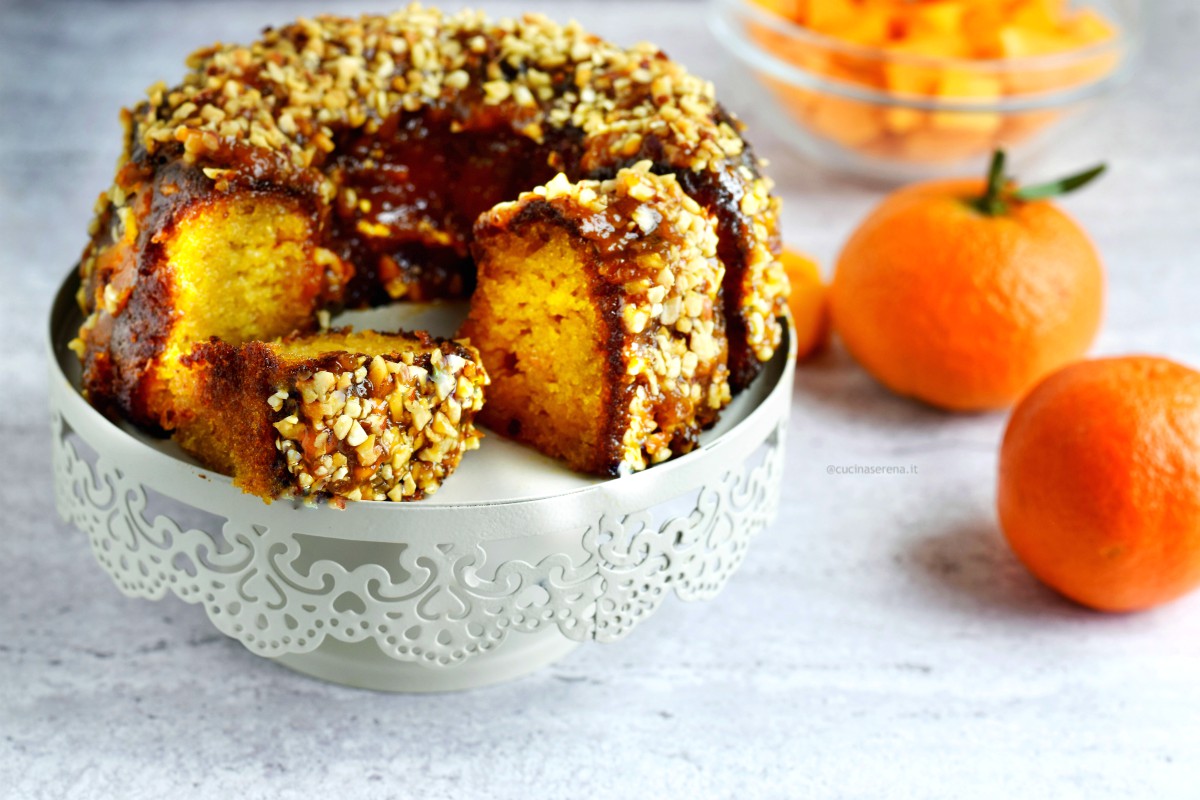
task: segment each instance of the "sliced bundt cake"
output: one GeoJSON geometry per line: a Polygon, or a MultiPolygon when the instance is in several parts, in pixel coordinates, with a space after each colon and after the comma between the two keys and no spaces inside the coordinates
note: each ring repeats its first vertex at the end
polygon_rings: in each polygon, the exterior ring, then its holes
{"type": "Polygon", "coordinates": [[[76,344],[84,364],[84,391],[97,407],[146,427],[173,427],[172,374],[189,343],[217,335],[233,344],[313,329],[318,310],[469,293],[475,281],[469,248],[476,216],[561,172],[572,180],[609,178],[622,168],[649,159],[655,172],[675,175],[682,190],[716,219],[718,258],[725,270],[721,308],[728,339],[731,386],[737,391],[752,379],[780,341],[786,281],[778,262],[777,203],[735,121],[717,104],[712,85],[690,74],[651,45],[617,48],[572,25],[561,26],[537,15],[492,22],[474,11],[448,16],[415,5],[391,15],[303,20],[267,32],[252,45],[213,45],[194,54],[181,84],[151,86],[146,100],[126,114],[125,148],[114,184],[100,199],[89,245],[83,255],[81,303],[88,316],[76,344]]]}

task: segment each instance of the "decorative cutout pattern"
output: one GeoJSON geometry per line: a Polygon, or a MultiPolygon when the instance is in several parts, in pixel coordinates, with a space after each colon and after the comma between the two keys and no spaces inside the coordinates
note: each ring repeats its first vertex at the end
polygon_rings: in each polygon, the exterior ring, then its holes
{"type": "Polygon", "coordinates": [[[533,632],[553,625],[568,639],[610,641],[620,638],[655,611],[670,591],[686,601],[715,596],[742,561],[750,539],[771,521],[778,506],[786,420],[767,439],[761,463],[731,467],[719,481],[699,488],[689,509],[678,501],[623,516],[604,517],[582,531],[576,553],[551,553],[536,562],[506,560],[490,551],[497,543],[473,541],[470,536],[396,543],[349,543],[256,524],[245,526],[226,521],[219,535],[184,527],[166,515],[146,520],[148,489],[101,456],[93,460],[81,454],[60,411],[52,419],[56,499],[59,515],[88,534],[96,557],[122,591],[129,596],[160,599],[169,591],[188,603],[202,603],[215,627],[264,657],[312,651],[328,636],[346,642],[373,640],[390,658],[437,667],[453,666],[497,647],[511,631],[533,632]],[[360,548],[357,564],[339,563],[338,548],[360,548]]]}

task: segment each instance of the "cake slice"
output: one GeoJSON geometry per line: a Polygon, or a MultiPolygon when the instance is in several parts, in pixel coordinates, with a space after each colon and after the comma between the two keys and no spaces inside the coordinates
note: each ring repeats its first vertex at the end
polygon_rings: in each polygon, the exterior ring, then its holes
{"type": "Polygon", "coordinates": [[[267,342],[250,342],[235,346],[216,339],[195,346],[183,359],[176,383],[179,413],[175,437],[182,447],[207,466],[232,476],[236,485],[267,500],[286,495],[326,495],[341,500],[416,500],[433,494],[458,465],[465,451],[477,449],[481,434],[472,425],[489,379],[474,348],[419,332],[390,334],[343,329],[267,342]]]}
{"type": "Polygon", "coordinates": [[[569,182],[564,175],[482,215],[476,224],[473,251],[479,276],[470,314],[460,333],[477,347],[493,381],[480,421],[499,433],[526,443],[580,471],[610,476],[638,470],[694,448],[700,431],[714,422],[730,398],[727,343],[719,306],[723,269],[717,257],[715,222],[680,187],[673,177],[652,175],[649,162],[642,162],[607,181],[569,182]]]}

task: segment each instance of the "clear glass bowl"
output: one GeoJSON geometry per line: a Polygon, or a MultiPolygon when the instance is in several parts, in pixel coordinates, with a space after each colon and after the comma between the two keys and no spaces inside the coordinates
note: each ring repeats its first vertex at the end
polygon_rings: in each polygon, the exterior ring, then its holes
{"type": "Polygon", "coordinates": [[[1099,11],[1117,30],[1116,36],[1102,43],[1059,54],[1001,59],[946,58],[898,52],[835,39],[796,24],[748,0],[710,0],[710,25],[718,40],[746,67],[764,93],[759,106],[781,137],[813,160],[835,170],[896,182],[978,170],[994,148],[1003,147],[1018,160],[1050,143],[1061,144],[1069,127],[1085,118],[1133,74],[1142,45],[1147,0],[1107,0],[1074,5],[1099,11]]]}

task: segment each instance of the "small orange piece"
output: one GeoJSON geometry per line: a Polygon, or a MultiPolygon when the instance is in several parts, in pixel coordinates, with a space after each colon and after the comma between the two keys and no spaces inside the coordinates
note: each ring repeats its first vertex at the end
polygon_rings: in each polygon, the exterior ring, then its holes
{"type": "Polygon", "coordinates": [[[985,183],[977,179],[925,182],[897,191],[874,210],[851,237],[840,256],[830,293],[833,325],[854,357],[877,379],[895,392],[950,410],[971,411],[1007,407],[1046,374],[1084,355],[1094,338],[1102,315],[1104,280],[1099,256],[1082,228],[1049,201],[1012,202],[1003,214],[987,215],[972,205],[985,191],[985,183]]]}
{"type": "Polygon", "coordinates": [[[1200,585],[1200,373],[1168,360],[1144,355],[1079,362],[1051,375],[1020,402],[1009,421],[999,459],[998,516],[1008,542],[1022,562],[1043,582],[1075,601],[1106,612],[1145,609],[1174,599],[1200,585]]]}
{"type": "Polygon", "coordinates": [[[780,256],[791,286],[789,304],[797,335],[798,359],[802,360],[818,353],[828,344],[829,335],[828,289],[822,281],[817,263],[809,257],[792,250],[785,250],[780,256]]]}

